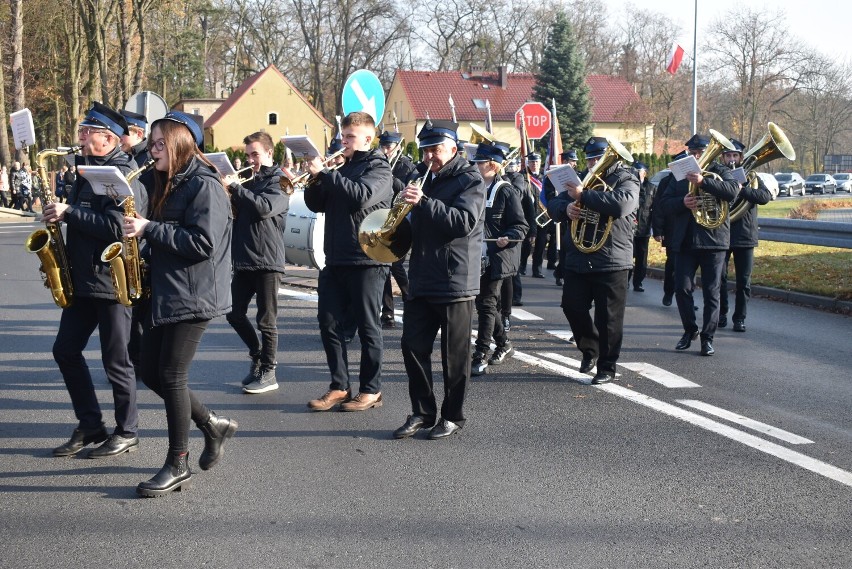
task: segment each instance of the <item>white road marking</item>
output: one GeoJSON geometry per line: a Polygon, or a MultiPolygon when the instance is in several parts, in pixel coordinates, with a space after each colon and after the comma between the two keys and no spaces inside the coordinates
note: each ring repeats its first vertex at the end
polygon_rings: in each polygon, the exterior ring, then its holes
{"type": "Polygon", "coordinates": [[[791,444],[812,444],[813,441],[795,434],[749,418],[698,400],[677,400],[682,404],[737,424],[768,436],[782,440],[791,444]]]}
{"type": "Polygon", "coordinates": [[[651,364],[642,362],[630,362],[620,363],[619,361],[619,365],[631,370],[644,377],[669,388],[698,388],[700,385],[651,364]]]}
{"type": "Polygon", "coordinates": [[[311,293],[300,290],[292,290],[283,288],[279,288],[279,294],[293,298],[293,299],[304,300],[311,302],[318,302],[318,297],[316,293],[311,293]]]}
{"type": "MultiPolygon", "coordinates": [[[[558,374],[571,379],[582,384],[590,384],[591,377],[584,374],[580,374],[579,371],[570,370],[563,365],[544,360],[531,355],[520,352],[516,350],[514,357],[520,361],[541,367],[558,374]]],[[[576,366],[579,367],[579,361],[576,366]]]]}
{"type": "Polygon", "coordinates": [[[514,319],[524,321],[537,321],[544,319],[525,310],[516,307],[512,307],[511,318],[514,319]]]}
{"type": "MultiPolygon", "coordinates": [[[[552,335],[566,342],[568,342],[573,338],[573,334],[571,330],[546,330],[547,333],[552,335]]],[[[572,344],[575,342],[571,341],[570,343],[572,344]]]]}

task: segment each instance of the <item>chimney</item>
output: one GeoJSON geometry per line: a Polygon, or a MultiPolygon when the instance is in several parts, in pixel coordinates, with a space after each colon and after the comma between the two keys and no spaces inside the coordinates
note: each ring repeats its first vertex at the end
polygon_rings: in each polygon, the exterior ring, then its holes
{"type": "Polygon", "coordinates": [[[500,87],[505,90],[508,86],[508,69],[507,65],[503,64],[498,67],[500,87]]]}

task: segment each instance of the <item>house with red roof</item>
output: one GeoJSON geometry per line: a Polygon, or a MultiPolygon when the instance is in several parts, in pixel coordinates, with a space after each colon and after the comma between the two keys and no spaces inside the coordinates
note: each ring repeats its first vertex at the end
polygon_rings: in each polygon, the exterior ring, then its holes
{"type": "MultiPolygon", "coordinates": [[[[391,131],[395,124],[406,141],[413,141],[427,118],[446,120],[452,120],[451,98],[455,108],[460,140],[471,141],[476,139],[471,123],[484,128],[490,105],[493,138],[519,146],[520,136],[515,126],[515,114],[524,103],[532,100],[536,77],[528,73],[509,73],[504,65],[498,72],[426,71],[397,70],[386,100],[384,128],[391,131]]],[[[594,136],[604,136],[618,140],[633,152],[653,152],[653,126],[648,109],[631,85],[621,77],[590,74],[587,78],[592,106],[592,123],[594,136]]],[[[549,109],[550,102],[542,101],[549,109]]]]}
{"type": "MultiPolygon", "coordinates": [[[[274,66],[274,65],[270,65],[245,81],[207,117],[204,123],[205,147],[223,150],[227,148],[242,148],[244,137],[254,132],[261,131],[269,133],[276,142],[284,135],[308,134],[316,145],[323,146],[325,129],[330,140],[334,135],[334,128],[295,86],[274,66]]],[[[191,101],[184,101],[185,112],[200,112],[200,106],[191,101]]]]}

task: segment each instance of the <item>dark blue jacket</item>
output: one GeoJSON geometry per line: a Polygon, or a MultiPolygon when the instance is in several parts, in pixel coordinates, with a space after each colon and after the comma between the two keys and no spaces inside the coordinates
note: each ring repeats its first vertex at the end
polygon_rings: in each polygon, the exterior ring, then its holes
{"type": "Polygon", "coordinates": [[[759,176],[752,174],[757,181],[756,189],[749,184],[744,185],[740,191],[739,198],[745,201],[746,211],[741,218],[731,223],[730,233],[730,248],[752,248],[758,246],[758,205],[764,205],[771,201],[772,195],[759,176]]]}
{"type": "Polygon", "coordinates": [[[479,291],[486,187],[476,168],[468,163],[462,155],[458,154],[435,175],[429,174],[423,188],[424,196],[411,213],[412,237],[412,248],[409,263],[409,298],[420,298],[447,302],[475,297],[479,291]]]}
{"type": "MultiPolygon", "coordinates": [[[[685,179],[677,181],[672,177],[666,185],[659,203],[661,214],[666,217],[666,223],[670,225],[670,238],[666,242],[667,249],[674,252],[694,250],[727,250],[730,245],[730,221],[727,217],[722,225],[715,229],[707,229],[696,222],[692,211],[684,205],[683,200],[689,189],[689,182],[685,179]]],[[[730,168],[714,161],[707,167],[708,171],[718,175],[721,179],[705,176],[702,186],[702,190],[726,202],[734,201],[739,191],[739,185],[733,177],[730,168]]]]}
{"type": "Polygon", "coordinates": [[[603,173],[603,178],[612,191],[583,190],[581,205],[600,214],[600,227],[605,226],[608,217],[613,219],[611,231],[600,249],[591,253],[581,252],[576,246],[571,238],[571,222],[567,215],[567,206],[574,201],[565,191],[548,201],[548,213],[553,221],[565,223],[568,237],[562,241],[564,270],[580,273],[609,272],[633,268],[633,245],[635,214],[638,204],[639,182],[632,170],[625,167],[620,163],[616,163],[603,173]]]}
{"type": "Polygon", "coordinates": [[[154,326],[194,319],[208,320],[231,311],[231,244],[232,218],[230,201],[216,170],[194,156],[185,169],[174,177],[172,189],[160,215],[146,226],[144,235],[150,250],[149,271],[151,282],[151,315],[154,326]]]}
{"type": "Polygon", "coordinates": [[[486,243],[489,262],[489,272],[491,280],[496,280],[516,275],[520,259],[521,241],[526,236],[529,226],[525,218],[518,190],[509,181],[497,176],[487,191],[484,227],[484,237],[488,239],[495,239],[501,237],[507,237],[511,240],[505,248],[500,248],[493,240],[486,243]],[[488,207],[488,199],[494,191],[492,203],[488,207]]]}
{"type": "Polygon", "coordinates": [[[289,209],[289,196],[280,189],[279,178],[285,174],[276,166],[261,166],[259,172],[249,181],[243,185],[235,183],[230,185],[232,203],[235,213],[232,247],[232,257],[234,271],[271,271],[283,273],[285,269],[285,251],[284,234],[287,214],[289,209]]]}
{"type": "MultiPolygon", "coordinates": [[[[114,288],[108,263],[101,262],[101,255],[106,247],[123,238],[122,230],[124,210],[113,198],[103,195],[96,195],[85,176],[77,176],[73,185],[66,188],[69,206],[65,213],[64,220],[67,226],[66,237],[66,248],[70,265],[75,296],[115,300],[114,288]]],[[[132,158],[117,147],[104,157],[78,156],[74,160],[77,167],[89,165],[106,166],[116,166],[125,176],[137,168],[132,158]]],[[[137,179],[131,186],[134,193],[135,210],[143,217],[147,215],[147,194],[137,179]]]]}
{"type": "Polygon", "coordinates": [[[361,223],[368,214],[378,209],[390,207],[392,196],[392,171],[386,158],[380,150],[356,151],[351,158],[337,170],[325,170],[317,175],[316,180],[309,182],[304,192],[305,204],[312,212],[325,213],[324,248],[326,266],[367,266],[388,265],[369,258],[363,251],[358,241],[358,236],[361,223]]]}

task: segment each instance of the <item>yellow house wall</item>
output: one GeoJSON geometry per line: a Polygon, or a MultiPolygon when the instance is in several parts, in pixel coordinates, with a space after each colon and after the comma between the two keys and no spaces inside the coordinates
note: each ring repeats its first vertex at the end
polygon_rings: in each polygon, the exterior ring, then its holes
{"type": "Polygon", "coordinates": [[[653,152],[653,125],[612,123],[598,123],[594,125],[593,132],[593,136],[605,137],[617,140],[623,144],[631,153],[649,153],[653,152]]]}
{"type": "Polygon", "coordinates": [[[257,131],[266,131],[276,142],[289,131],[290,135],[305,134],[306,124],[309,137],[318,147],[322,147],[324,142],[323,126],[327,128],[329,141],[334,135],[336,126],[332,127],[319,115],[272,69],[257,79],[252,88],[246,92],[212,128],[205,128],[205,144],[214,146],[220,150],[243,148],[243,137],[257,131]],[[269,113],[278,113],[278,125],[269,125],[269,113]]]}
{"type": "Polygon", "coordinates": [[[195,114],[200,115],[206,119],[213,115],[214,112],[221,106],[225,99],[217,101],[211,101],[197,102],[189,100],[178,103],[175,107],[175,109],[190,114],[195,114]]]}

